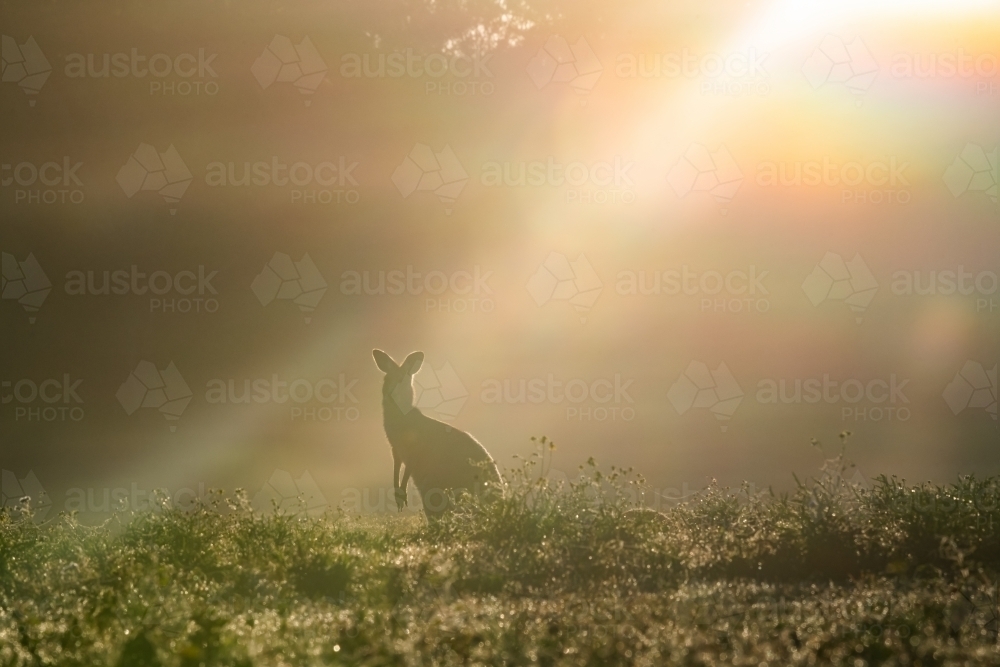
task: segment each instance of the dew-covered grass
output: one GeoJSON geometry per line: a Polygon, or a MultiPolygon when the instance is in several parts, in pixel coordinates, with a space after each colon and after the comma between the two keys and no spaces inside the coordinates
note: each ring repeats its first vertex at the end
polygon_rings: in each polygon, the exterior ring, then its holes
{"type": "Polygon", "coordinates": [[[0,513],[0,665],[530,665],[896,665],[999,664],[1000,479],[964,477],[949,485],[909,485],[896,479],[880,477],[868,488],[851,484],[843,457],[830,461],[821,474],[785,496],[713,487],[659,513],[639,510],[645,483],[629,471],[602,472],[589,462],[576,480],[560,485],[539,474],[545,457],[536,457],[507,472],[503,496],[463,500],[454,514],[430,526],[419,516],[354,516],[332,511],[323,516],[254,513],[244,494],[216,494],[196,507],[119,515],[99,526],[84,526],[67,514],[38,525],[25,509],[0,513]]]}

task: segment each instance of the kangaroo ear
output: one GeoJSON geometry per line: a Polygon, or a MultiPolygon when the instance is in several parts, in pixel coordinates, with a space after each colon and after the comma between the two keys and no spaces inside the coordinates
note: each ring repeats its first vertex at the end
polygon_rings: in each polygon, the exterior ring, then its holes
{"type": "Polygon", "coordinates": [[[421,366],[424,359],[424,353],[419,351],[409,354],[400,367],[407,373],[411,375],[415,374],[421,366]]]}
{"type": "Polygon", "coordinates": [[[379,369],[385,373],[389,373],[399,369],[399,368],[389,355],[383,351],[375,348],[372,353],[375,361],[379,369]]]}

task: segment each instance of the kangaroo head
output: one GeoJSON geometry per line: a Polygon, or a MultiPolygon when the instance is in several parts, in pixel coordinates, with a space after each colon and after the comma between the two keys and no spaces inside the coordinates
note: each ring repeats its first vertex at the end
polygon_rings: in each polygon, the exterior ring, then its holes
{"type": "Polygon", "coordinates": [[[385,373],[382,390],[383,398],[383,404],[387,405],[389,401],[397,407],[402,414],[407,414],[414,406],[413,376],[419,369],[424,358],[424,353],[417,351],[408,355],[402,364],[398,364],[387,354],[381,350],[375,349],[372,354],[379,369],[385,373]]]}

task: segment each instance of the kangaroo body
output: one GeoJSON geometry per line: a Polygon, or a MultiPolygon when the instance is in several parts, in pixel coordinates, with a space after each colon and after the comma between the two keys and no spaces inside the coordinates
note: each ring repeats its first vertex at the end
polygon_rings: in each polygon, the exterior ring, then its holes
{"type": "Polygon", "coordinates": [[[482,493],[489,482],[500,482],[500,476],[495,463],[485,448],[470,435],[447,424],[424,415],[413,403],[412,377],[422,364],[423,354],[418,352],[412,354],[399,366],[384,352],[377,350],[372,352],[377,364],[386,375],[383,385],[383,399],[384,429],[392,451],[394,464],[393,483],[398,509],[405,505],[406,487],[411,476],[420,494],[428,518],[432,520],[450,508],[449,492],[456,494],[465,491],[475,494],[482,493]]]}

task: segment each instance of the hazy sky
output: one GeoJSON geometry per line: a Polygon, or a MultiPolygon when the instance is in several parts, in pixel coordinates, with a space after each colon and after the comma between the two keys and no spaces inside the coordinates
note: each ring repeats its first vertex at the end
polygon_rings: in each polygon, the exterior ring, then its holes
{"type": "Polygon", "coordinates": [[[331,506],[352,490],[390,486],[391,458],[381,425],[380,374],[370,355],[375,346],[400,359],[415,349],[427,353],[417,392],[425,412],[474,434],[503,466],[532,451],[531,435],[557,441],[552,467],[570,473],[587,458],[640,470],[655,489],[701,488],[708,480],[788,487],[793,474],[815,474],[824,457],[810,438],[835,455],[840,431],[851,430],[848,454],[868,478],[885,472],[915,481],[1000,471],[996,373],[1000,335],[1000,211],[997,200],[1000,87],[1000,6],[970,1],[804,3],[780,0],[675,8],[652,2],[436,7],[412,3],[175,3],[160,11],[142,3],[4,6],[0,196],[4,286],[0,303],[0,454],[5,498],[20,496],[32,471],[58,511],[89,488],[95,510],[108,489],[242,487],[257,493],[278,470],[314,483],[331,506]]]}

